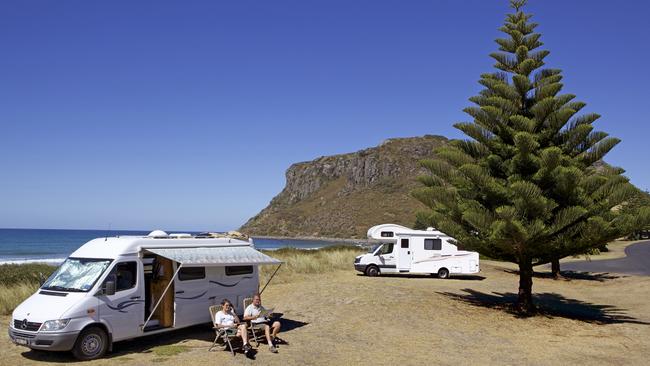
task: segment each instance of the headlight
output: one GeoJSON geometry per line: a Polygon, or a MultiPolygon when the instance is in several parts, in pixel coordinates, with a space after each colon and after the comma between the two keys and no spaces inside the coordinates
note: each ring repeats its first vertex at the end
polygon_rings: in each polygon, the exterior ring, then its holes
{"type": "Polygon", "coordinates": [[[40,330],[43,331],[57,331],[62,329],[65,328],[68,323],[70,319],[59,319],[57,320],[50,320],[45,322],[42,326],[40,330]]]}

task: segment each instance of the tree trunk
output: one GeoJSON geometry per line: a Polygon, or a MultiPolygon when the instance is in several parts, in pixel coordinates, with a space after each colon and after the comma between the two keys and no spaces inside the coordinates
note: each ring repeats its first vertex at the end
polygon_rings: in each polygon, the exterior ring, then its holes
{"type": "Polygon", "coordinates": [[[525,314],[529,314],[533,313],[535,309],[532,298],[533,270],[532,261],[528,259],[519,262],[519,272],[520,276],[518,298],[518,303],[517,303],[519,311],[525,314]]]}
{"type": "Polygon", "coordinates": [[[552,275],[553,279],[557,280],[561,278],[559,258],[554,258],[551,262],[551,267],[552,275]]]}

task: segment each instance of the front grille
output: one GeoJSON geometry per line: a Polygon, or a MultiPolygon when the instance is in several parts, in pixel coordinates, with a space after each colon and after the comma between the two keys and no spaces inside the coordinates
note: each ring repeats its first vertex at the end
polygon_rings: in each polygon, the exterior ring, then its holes
{"type": "Polygon", "coordinates": [[[39,330],[41,326],[42,323],[32,322],[26,322],[26,323],[22,320],[14,319],[14,328],[18,330],[31,331],[35,332],[39,330]]]}
{"type": "Polygon", "coordinates": [[[35,338],[36,336],[36,334],[32,334],[20,332],[13,330],[11,330],[13,336],[15,337],[19,337],[28,339],[35,338]]]}

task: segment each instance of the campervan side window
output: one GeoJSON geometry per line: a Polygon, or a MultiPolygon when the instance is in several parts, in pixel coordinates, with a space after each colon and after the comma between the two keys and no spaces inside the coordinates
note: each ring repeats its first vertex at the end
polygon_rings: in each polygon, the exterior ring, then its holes
{"type": "Polygon", "coordinates": [[[115,281],[116,285],[116,292],[127,290],[135,287],[137,280],[137,262],[120,262],[122,263],[117,263],[109,275],[108,274],[107,280],[115,281]]]}
{"type": "Polygon", "coordinates": [[[226,266],[225,271],[227,276],[241,275],[248,274],[252,274],[253,272],[253,266],[226,266]]]}
{"type": "Polygon", "coordinates": [[[380,250],[380,254],[383,255],[392,253],[393,251],[394,244],[392,243],[385,243],[380,250]]]}
{"type": "Polygon", "coordinates": [[[180,281],[185,281],[201,279],[205,279],[205,267],[182,267],[179,272],[178,277],[180,281]]]}
{"type": "Polygon", "coordinates": [[[442,248],[442,240],[440,239],[425,239],[424,245],[424,249],[427,250],[441,250],[442,248]]]}
{"type": "Polygon", "coordinates": [[[409,248],[409,239],[401,239],[401,248],[409,248]]]}

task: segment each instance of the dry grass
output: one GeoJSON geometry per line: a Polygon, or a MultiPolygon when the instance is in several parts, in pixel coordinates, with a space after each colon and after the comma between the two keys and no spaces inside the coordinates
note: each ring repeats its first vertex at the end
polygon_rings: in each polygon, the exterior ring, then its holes
{"type": "MultiPolygon", "coordinates": [[[[164,335],[117,343],[108,358],[86,363],[90,365],[171,365],[188,364],[329,365],[367,364],[369,359],[375,364],[423,365],[433,362],[445,365],[479,364],[484,365],[543,365],[578,364],[645,365],[650,342],[650,277],[625,277],[612,275],[604,278],[586,276],[579,280],[559,281],[536,277],[534,288],[536,301],[544,308],[543,315],[522,319],[509,312],[506,304],[517,292],[517,277],[499,263],[484,262],[481,277],[441,280],[427,276],[402,277],[388,276],[373,278],[357,275],[351,268],[311,274],[307,280],[271,284],[264,294],[264,302],[282,313],[283,331],[280,336],[289,344],[280,345],[279,354],[271,354],[264,345],[256,349],[255,361],[248,360],[240,353],[234,358],[226,351],[207,352],[215,333],[207,326],[182,330],[164,335]]],[[[16,366],[36,364],[53,365],[74,361],[70,353],[42,353],[11,345],[4,328],[9,317],[0,317],[0,358],[4,363],[16,366]]]]}
{"type": "MultiPolygon", "coordinates": [[[[308,278],[314,275],[327,273],[339,270],[351,269],[354,257],[364,252],[361,248],[354,246],[333,246],[317,250],[303,250],[291,248],[284,248],[273,251],[266,251],[265,253],[283,261],[284,262],[277,274],[273,279],[273,283],[286,283],[308,278]]],[[[277,267],[270,266],[263,266],[260,270],[260,284],[265,284],[277,267]]]]}
{"type": "Polygon", "coordinates": [[[5,315],[10,315],[13,309],[17,306],[25,299],[33,294],[38,287],[38,283],[28,283],[26,284],[17,284],[9,286],[0,285],[0,314],[5,315]]]}

